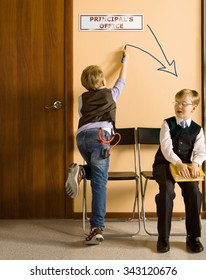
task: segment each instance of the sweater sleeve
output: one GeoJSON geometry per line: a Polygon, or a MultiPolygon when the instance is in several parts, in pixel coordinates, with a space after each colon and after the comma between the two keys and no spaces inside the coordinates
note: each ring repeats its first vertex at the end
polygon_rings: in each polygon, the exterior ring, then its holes
{"type": "Polygon", "coordinates": [[[121,78],[118,78],[114,86],[111,90],[113,99],[116,103],[123,90],[125,85],[125,79],[121,78]]]}

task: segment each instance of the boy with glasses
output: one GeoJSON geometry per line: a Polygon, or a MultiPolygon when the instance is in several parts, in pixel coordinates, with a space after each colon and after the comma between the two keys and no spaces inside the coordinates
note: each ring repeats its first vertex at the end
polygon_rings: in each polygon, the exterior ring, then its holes
{"type": "MultiPolygon", "coordinates": [[[[176,166],[179,174],[186,178],[191,177],[196,178],[199,174],[199,167],[206,159],[205,139],[202,127],[200,126],[191,119],[192,114],[196,109],[200,101],[199,94],[194,90],[184,89],[175,94],[175,102],[174,104],[175,116],[165,119],[162,125],[160,133],[160,146],[156,154],[153,166],[153,175],[159,186],[159,192],[156,196],[155,199],[157,207],[158,225],[158,231],[157,252],[167,252],[170,248],[169,240],[173,207],[173,201],[175,197],[174,186],[175,186],[175,182],[170,172],[169,167],[170,162],[176,166]],[[192,163],[190,168],[186,163],[192,163]]],[[[186,231],[187,233],[186,242],[187,248],[196,253],[203,251],[204,249],[199,239],[201,235],[201,229],[200,214],[202,198],[202,194],[199,190],[198,181],[189,181],[185,182],[177,182],[182,191],[182,195],[184,199],[186,215],[186,231]]]]}

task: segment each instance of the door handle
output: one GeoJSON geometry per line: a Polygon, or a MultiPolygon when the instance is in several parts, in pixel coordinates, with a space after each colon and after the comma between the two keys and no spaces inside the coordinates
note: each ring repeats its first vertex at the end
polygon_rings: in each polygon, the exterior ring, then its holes
{"type": "Polygon", "coordinates": [[[61,102],[62,101],[55,101],[53,105],[49,106],[45,106],[45,109],[53,109],[53,108],[58,110],[62,108],[63,106],[61,102]]]}

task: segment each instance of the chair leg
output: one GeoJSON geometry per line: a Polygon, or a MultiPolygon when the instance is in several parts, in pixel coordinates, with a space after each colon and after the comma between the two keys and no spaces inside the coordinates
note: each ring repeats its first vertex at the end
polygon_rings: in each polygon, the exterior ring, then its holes
{"type": "Polygon", "coordinates": [[[144,205],[145,199],[145,195],[148,181],[147,177],[144,184],[144,188],[141,188],[142,192],[142,205],[141,214],[143,222],[143,226],[146,233],[151,236],[156,236],[158,235],[157,231],[156,233],[150,232],[147,230],[146,223],[146,218],[144,205]]]}
{"type": "MultiPolygon", "coordinates": [[[[147,187],[147,185],[149,178],[148,180],[146,177],[144,186],[143,190],[141,187],[142,193],[142,204],[141,215],[143,222],[143,226],[146,233],[151,236],[158,236],[158,232],[149,232],[147,229],[146,224],[146,220],[156,220],[157,222],[157,218],[146,218],[144,205],[145,199],[145,195],[147,187]]],[[[176,233],[172,232],[171,234],[170,232],[170,236],[186,236],[186,233],[176,233]]],[[[172,220],[176,220],[180,221],[185,219],[182,218],[177,218],[172,220]]]]}
{"type": "MultiPolygon", "coordinates": [[[[104,234],[104,237],[132,237],[138,234],[140,230],[140,218],[139,201],[138,182],[137,180],[136,185],[135,196],[133,208],[132,215],[130,218],[126,219],[106,219],[105,221],[109,222],[116,221],[120,222],[122,221],[127,222],[132,221],[135,217],[136,212],[137,214],[138,218],[138,229],[136,232],[132,233],[112,234],[113,233],[104,234]]],[[[84,234],[87,235],[86,228],[86,221],[89,221],[89,219],[87,215],[86,189],[87,185],[86,178],[83,182],[83,215],[82,226],[84,234]]]]}
{"type": "Polygon", "coordinates": [[[133,207],[132,216],[130,218],[126,219],[108,219],[105,221],[111,221],[109,222],[116,221],[121,222],[121,221],[125,222],[129,222],[133,220],[135,218],[135,214],[137,213],[138,227],[137,231],[132,233],[118,234],[104,234],[105,237],[133,237],[137,235],[140,231],[140,217],[139,200],[139,194],[138,185],[138,181],[136,181],[136,185],[135,196],[133,207]]]}
{"type": "Polygon", "coordinates": [[[89,221],[89,219],[87,215],[87,206],[86,191],[86,179],[84,179],[83,184],[83,213],[82,226],[84,234],[87,235],[86,230],[86,221],[89,221]]]}

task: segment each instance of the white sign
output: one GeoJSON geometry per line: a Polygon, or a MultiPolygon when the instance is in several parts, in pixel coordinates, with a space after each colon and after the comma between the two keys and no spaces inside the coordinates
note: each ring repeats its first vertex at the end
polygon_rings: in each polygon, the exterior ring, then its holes
{"type": "Polygon", "coordinates": [[[82,31],[143,31],[143,15],[139,15],[125,14],[121,15],[117,14],[105,15],[99,14],[101,15],[79,15],[79,30],[82,31]]]}

